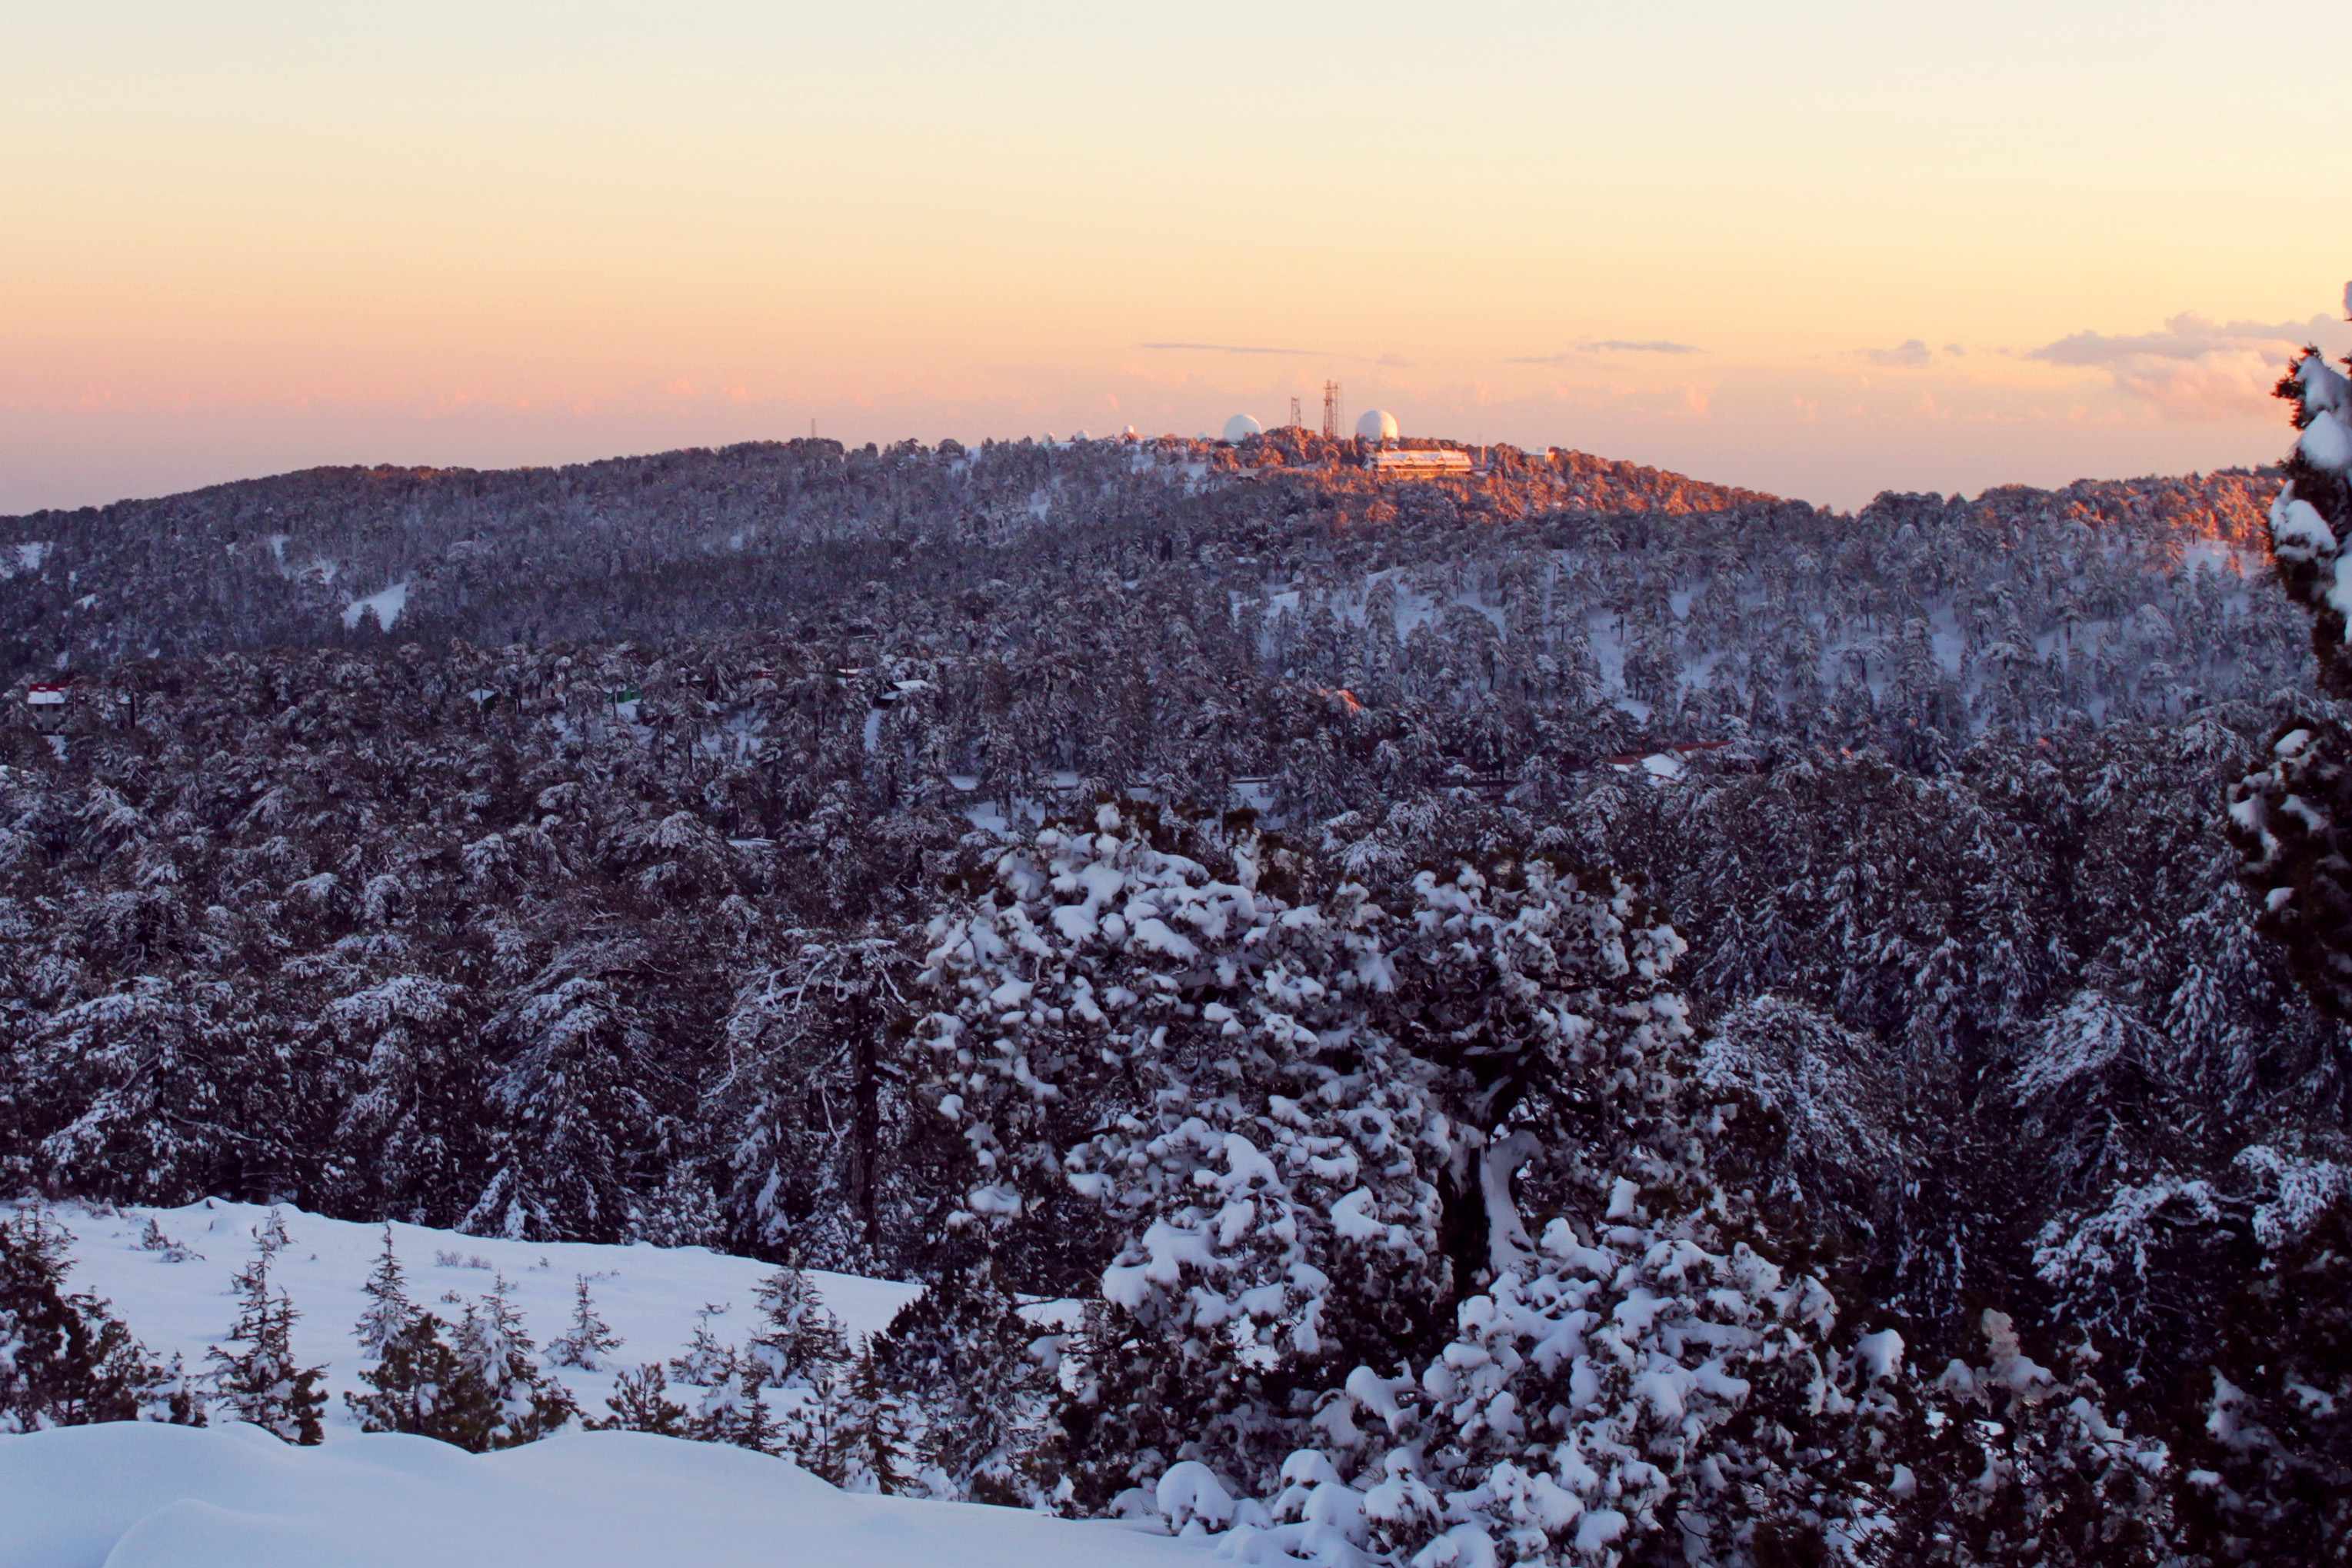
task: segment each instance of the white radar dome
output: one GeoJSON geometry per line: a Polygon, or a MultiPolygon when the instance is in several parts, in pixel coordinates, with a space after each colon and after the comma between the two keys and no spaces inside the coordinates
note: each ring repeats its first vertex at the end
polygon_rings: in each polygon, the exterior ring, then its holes
{"type": "Polygon", "coordinates": [[[1378,443],[1397,439],[1401,434],[1397,419],[1386,410],[1372,409],[1365,412],[1358,421],[1356,428],[1358,436],[1363,440],[1378,443]]]}
{"type": "Polygon", "coordinates": [[[1228,443],[1238,443],[1248,437],[1262,434],[1263,427],[1259,421],[1246,414],[1237,413],[1224,423],[1223,439],[1228,443]]]}

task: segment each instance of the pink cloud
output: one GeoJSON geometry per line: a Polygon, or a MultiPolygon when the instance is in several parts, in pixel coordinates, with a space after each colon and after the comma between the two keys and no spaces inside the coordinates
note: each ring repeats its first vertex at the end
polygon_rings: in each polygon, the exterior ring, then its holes
{"type": "Polygon", "coordinates": [[[2115,335],[2084,330],[2025,351],[2021,357],[2052,365],[2103,372],[2114,388],[2168,418],[2193,421],[2261,417],[2278,377],[2301,346],[2315,343],[2336,352],[2352,344],[2352,328],[2323,316],[2284,322],[2213,321],[2190,311],[2170,318],[2158,331],[2115,335]]]}

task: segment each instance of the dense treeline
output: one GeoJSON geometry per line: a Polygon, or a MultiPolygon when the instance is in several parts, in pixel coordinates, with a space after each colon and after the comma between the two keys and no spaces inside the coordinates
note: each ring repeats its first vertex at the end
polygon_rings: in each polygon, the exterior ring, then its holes
{"type": "MultiPolygon", "coordinates": [[[[113,693],[115,721],[51,737],[19,729],[0,792],[0,1005],[20,1046],[8,1057],[9,1179],[61,1192],[173,1204],[210,1193],[287,1197],[319,1210],[551,1237],[691,1234],[771,1256],[794,1246],[828,1266],[917,1270],[951,1190],[911,1085],[921,927],[1000,853],[985,805],[858,742],[873,715],[887,743],[932,693],[887,710],[786,646],[727,642],[641,662],[645,689],[740,690],[752,723],[706,718],[707,736],[615,717],[606,674],[557,653],[519,670],[516,654],[320,653],[217,660],[113,693]],[[512,701],[473,700],[494,679],[512,701]]],[[[2118,1151],[2070,1153],[2083,1183],[2032,1182],[2011,1197],[1969,1140],[2013,1140],[2021,1111],[2004,1084],[2104,1030],[2132,1050],[2083,1069],[2134,1103],[2121,1132],[2199,1171],[2285,1112],[2340,1126],[2347,1103],[2345,1035],[2295,992],[2234,885],[2213,802],[2273,715],[2218,707],[2184,725],[2112,724],[2026,743],[1981,739],[1931,778],[1877,755],[1749,746],[1690,756],[1675,781],[1606,763],[1559,773],[1548,798],[1404,789],[1278,836],[1368,882],[1517,842],[1638,873],[1693,949],[1681,967],[1708,1012],[1771,996],[1855,1033],[1900,1099],[1937,1108],[1914,1217],[1871,1216],[1882,1267],[1933,1295],[1951,1270],[2025,1279],[2032,1234],[2149,1169],[2118,1151]]],[[[1033,1284],[1064,1289],[1087,1260],[1063,1239],[1033,1284]]]]}

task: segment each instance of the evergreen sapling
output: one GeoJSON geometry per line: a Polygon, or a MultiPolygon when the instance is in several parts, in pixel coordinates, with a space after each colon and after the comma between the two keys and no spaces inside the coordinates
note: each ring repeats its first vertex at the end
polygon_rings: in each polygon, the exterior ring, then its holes
{"type": "Polygon", "coordinates": [[[273,1207],[269,1220],[254,1231],[257,1246],[253,1260],[234,1277],[240,1310],[226,1339],[236,1351],[216,1345],[207,1354],[215,1368],[210,1377],[217,1397],[240,1419],[259,1426],[289,1442],[313,1446],[322,1440],[320,1415],[327,1397],[320,1384],[323,1368],[298,1366],[291,1348],[291,1331],[299,1315],[286,1292],[270,1293],[271,1260],[287,1243],[281,1218],[273,1207]]]}
{"type": "Polygon", "coordinates": [[[611,1354],[624,1343],[597,1314],[585,1276],[575,1276],[575,1304],[569,1332],[550,1343],[549,1359],[553,1365],[601,1372],[609,1364],[611,1354]]]}

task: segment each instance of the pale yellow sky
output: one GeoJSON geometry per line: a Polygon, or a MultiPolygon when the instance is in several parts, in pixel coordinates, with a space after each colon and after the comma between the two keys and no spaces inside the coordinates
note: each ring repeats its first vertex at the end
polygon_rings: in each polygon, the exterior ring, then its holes
{"type": "Polygon", "coordinates": [[[13,24],[0,78],[0,510],[91,502],[326,461],[540,463],[819,429],[852,440],[1208,428],[1239,408],[1273,422],[1331,375],[1424,433],[1574,445],[1847,505],[1884,486],[1948,489],[2263,460],[2284,444],[2263,392],[2291,336],[2333,332],[2352,257],[2352,162],[2326,84],[2294,81],[2352,46],[2352,15],[2335,3],[2243,5],[2000,1],[1927,17],[1880,5],[1391,5],[1106,16],[1098,6],[886,0],[831,9],[636,4],[218,5],[199,12],[135,1],[13,24]]]}

